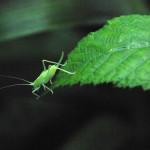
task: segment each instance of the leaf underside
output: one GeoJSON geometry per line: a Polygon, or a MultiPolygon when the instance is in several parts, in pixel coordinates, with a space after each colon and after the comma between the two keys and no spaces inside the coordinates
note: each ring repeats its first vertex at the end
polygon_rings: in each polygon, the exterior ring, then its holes
{"type": "Polygon", "coordinates": [[[145,89],[150,89],[150,15],[130,15],[128,16],[122,16],[108,21],[106,25],[101,29],[95,32],[92,32],[80,41],[77,46],[68,56],[67,65],[63,69],[74,72],[76,73],[74,75],[70,75],[63,72],[59,72],[53,85],[53,88],[66,85],[71,85],[75,84],[80,83],[80,85],[91,84],[91,83],[95,85],[106,82],[106,83],[111,82],[120,87],[130,87],[141,86],[145,89]]]}

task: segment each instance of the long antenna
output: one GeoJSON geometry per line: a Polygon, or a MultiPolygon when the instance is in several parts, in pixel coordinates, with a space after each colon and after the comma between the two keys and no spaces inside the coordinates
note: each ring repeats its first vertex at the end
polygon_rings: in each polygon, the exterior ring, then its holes
{"type": "Polygon", "coordinates": [[[18,77],[12,76],[10,76],[0,75],[0,77],[12,78],[24,81],[28,83],[33,83],[31,82],[26,80],[18,77]]]}
{"type": "Polygon", "coordinates": [[[15,84],[6,86],[0,88],[0,90],[3,89],[16,86],[25,85],[31,85],[29,84],[15,84]]]}
{"type": "Polygon", "coordinates": [[[64,56],[64,52],[62,50],[62,54],[60,59],[56,66],[59,67],[60,64],[64,56]]]}

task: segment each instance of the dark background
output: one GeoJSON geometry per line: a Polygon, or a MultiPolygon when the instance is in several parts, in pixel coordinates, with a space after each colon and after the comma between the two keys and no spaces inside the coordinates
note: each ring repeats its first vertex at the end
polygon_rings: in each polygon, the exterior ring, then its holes
{"type": "MultiPolygon", "coordinates": [[[[90,85],[83,86],[75,85],[71,87],[56,88],[53,95],[50,93],[38,100],[31,94],[32,88],[25,86],[16,87],[0,90],[0,150],[24,150],[28,149],[37,150],[124,150],[146,150],[150,149],[150,124],[149,120],[150,106],[150,91],[145,91],[140,87],[131,89],[127,88],[118,88],[110,83],[96,86],[90,85]]],[[[65,59],[67,59],[67,54],[77,46],[77,42],[90,32],[95,31],[103,27],[107,20],[121,15],[134,14],[149,14],[150,10],[150,4],[148,0],[71,0],[6,0],[0,2],[0,74],[6,75],[10,75],[24,78],[30,81],[34,81],[43,69],[42,63],[42,59],[46,59],[58,62],[62,51],[65,52],[65,59]]],[[[4,78],[0,77],[0,87],[16,83],[23,83],[14,79],[4,78]]]]}

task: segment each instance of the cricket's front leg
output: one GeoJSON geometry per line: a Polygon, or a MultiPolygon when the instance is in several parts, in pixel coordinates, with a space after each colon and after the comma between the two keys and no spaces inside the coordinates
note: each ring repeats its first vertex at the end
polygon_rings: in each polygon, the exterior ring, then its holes
{"type": "Polygon", "coordinates": [[[52,81],[53,80],[50,80],[50,84],[53,84],[52,81]]]}
{"type": "MultiPolygon", "coordinates": [[[[44,69],[46,69],[45,62],[50,63],[57,65],[59,63],[47,60],[43,59],[45,60],[42,60],[43,65],[44,69]]],[[[68,63],[64,63],[66,64],[60,64],[58,65],[64,66],[68,63]]]]}
{"type": "Polygon", "coordinates": [[[53,94],[53,90],[52,90],[46,86],[47,85],[42,84],[43,87],[47,89],[53,94]]]}

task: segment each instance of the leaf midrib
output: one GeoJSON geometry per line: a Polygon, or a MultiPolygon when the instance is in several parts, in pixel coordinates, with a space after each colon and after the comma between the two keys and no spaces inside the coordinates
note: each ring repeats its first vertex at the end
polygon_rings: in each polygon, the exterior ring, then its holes
{"type": "MultiPolygon", "coordinates": [[[[150,47],[150,46],[145,46],[147,47],[143,47],[136,49],[138,48],[133,48],[138,50],[135,51],[130,55],[124,59],[118,64],[117,64],[110,70],[104,74],[102,75],[105,76],[112,71],[112,70],[120,65],[125,61],[127,60],[125,59],[129,59],[128,58],[133,56],[137,51],[141,49],[150,47]]],[[[83,82],[89,78],[90,74],[94,74],[96,70],[102,66],[103,65],[104,65],[107,60],[102,63],[104,64],[99,65],[91,72],[90,72],[89,76],[86,77],[83,81],[83,82]]],[[[112,51],[110,55],[109,55],[107,59],[109,59],[113,53],[120,51],[121,50],[116,50],[118,51],[112,51]]],[[[89,65],[88,64],[87,62],[83,69],[82,69],[83,71],[86,67],[85,66],[89,65]]],[[[139,67],[140,67],[141,64],[135,68],[135,70],[139,67]]],[[[129,72],[126,76],[127,76],[133,71],[129,72]]],[[[145,63],[149,58],[144,61],[145,63]]],[[[97,55],[97,58],[95,57],[97,60],[98,56],[97,55]]],[[[110,80],[113,78],[112,76],[110,80]]],[[[96,80],[96,81],[97,82],[99,79],[96,80]]],[[[131,49],[126,49],[129,50],[131,49]]]]}

